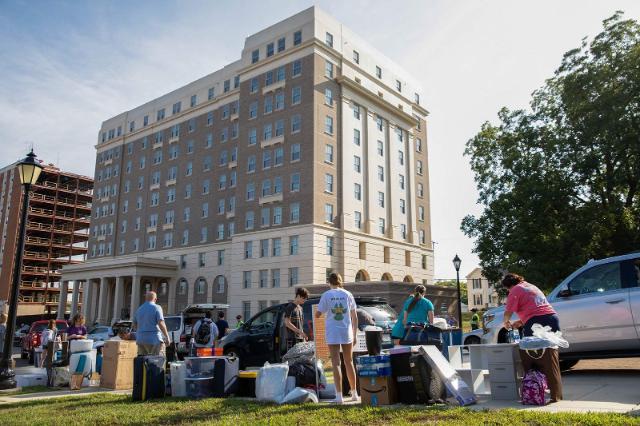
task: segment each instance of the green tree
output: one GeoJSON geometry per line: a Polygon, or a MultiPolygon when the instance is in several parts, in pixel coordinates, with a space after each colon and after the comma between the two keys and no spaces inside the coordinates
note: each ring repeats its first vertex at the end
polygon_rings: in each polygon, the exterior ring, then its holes
{"type": "MultiPolygon", "coordinates": [[[[465,279],[465,281],[461,280],[460,282],[461,294],[461,302],[465,304],[468,304],[468,300],[467,283],[465,279]]],[[[435,284],[447,287],[456,288],[457,290],[457,281],[455,280],[441,280],[443,281],[439,281],[435,284]]]]}
{"type": "Polygon", "coordinates": [[[635,20],[623,20],[623,12],[618,12],[603,22],[604,30],[590,42],[584,39],[581,46],[566,53],[557,71],[532,97],[531,110],[511,110],[504,108],[498,113],[499,124],[484,123],[479,133],[467,142],[465,153],[469,158],[484,209],[480,217],[466,216],[462,222],[462,231],[475,239],[475,248],[486,276],[495,282],[507,270],[523,274],[530,281],[549,289],[590,258],[600,258],[640,250],[640,26],[635,20]]]}

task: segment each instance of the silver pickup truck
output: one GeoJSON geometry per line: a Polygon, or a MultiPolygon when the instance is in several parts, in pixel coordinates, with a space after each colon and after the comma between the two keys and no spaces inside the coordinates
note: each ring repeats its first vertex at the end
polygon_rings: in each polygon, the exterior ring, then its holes
{"type": "MultiPolygon", "coordinates": [[[[563,335],[570,344],[569,348],[560,350],[561,367],[568,370],[581,359],[614,358],[623,357],[640,356],[640,251],[630,254],[598,260],[590,261],[563,280],[547,297],[558,314],[563,335]]],[[[483,316],[484,330],[482,343],[503,343],[507,341],[507,331],[503,327],[504,306],[487,311],[483,316]]],[[[512,321],[518,319],[514,314],[512,321]]]]}

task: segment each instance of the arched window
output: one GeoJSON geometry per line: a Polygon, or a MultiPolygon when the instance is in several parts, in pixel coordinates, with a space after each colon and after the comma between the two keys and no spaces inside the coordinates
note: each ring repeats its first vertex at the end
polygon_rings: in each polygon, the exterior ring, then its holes
{"type": "Polygon", "coordinates": [[[188,288],[188,284],[186,280],[185,279],[181,279],[178,284],[177,293],[179,295],[186,295],[187,293],[188,288]]]}
{"type": "Polygon", "coordinates": [[[381,280],[382,281],[393,281],[393,279],[390,273],[386,272],[382,275],[381,280]]]}
{"type": "Polygon", "coordinates": [[[203,278],[199,278],[196,283],[196,294],[205,294],[206,292],[206,280],[203,278]]]}
{"type": "Polygon", "coordinates": [[[403,282],[406,283],[412,283],[414,282],[413,278],[409,275],[408,275],[404,277],[403,282]]]}
{"type": "Polygon", "coordinates": [[[366,270],[359,270],[356,275],[355,278],[355,282],[365,281],[369,281],[370,280],[369,275],[366,270]]]}
{"type": "Polygon", "coordinates": [[[216,284],[216,292],[219,293],[224,293],[225,291],[225,277],[222,275],[218,275],[215,280],[216,284]]]}
{"type": "Polygon", "coordinates": [[[159,295],[161,295],[163,296],[167,294],[167,284],[166,282],[162,282],[160,285],[159,290],[159,295]]]}

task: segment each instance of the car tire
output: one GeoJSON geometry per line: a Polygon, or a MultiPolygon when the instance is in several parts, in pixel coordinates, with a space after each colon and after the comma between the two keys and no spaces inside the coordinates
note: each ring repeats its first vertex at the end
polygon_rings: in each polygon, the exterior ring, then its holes
{"type": "Polygon", "coordinates": [[[567,371],[574,367],[579,361],[580,360],[560,360],[559,365],[560,363],[560,370],[563,371],[567,371]]]}
{"type": "Polygon", "coordinates": [[[470,336],[466,338],[464,342],[464,345],[472,345],[481,344],[481,339],[477,336],[470,336]]]}

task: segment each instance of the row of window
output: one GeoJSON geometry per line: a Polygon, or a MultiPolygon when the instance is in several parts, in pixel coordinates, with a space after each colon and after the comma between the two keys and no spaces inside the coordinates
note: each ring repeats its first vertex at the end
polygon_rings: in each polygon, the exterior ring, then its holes
{"type": "MultiPolygon", "coordinates": [[[[273,95],[268,95],[262,98],[263,102],[263,114],[266,115],[270,114],[275,111],[282,111],[285,107],[285,90],[280,91],[280,90],[273,95]]],[[[301,103],[301,86],[297,86],[291,88],[291,107],[301,103]]],[[[255,100],[249,104],[248,115],[249,121],[258,117],[259,101],[255,100]]]]}
{"type": "MultiPolygon", "coordinates": [[[[286,49],[286,37],[279,37],[276,42],[272,42],[268,43],[265,47],[265,57],[267,58],[273,56],[276,52],[279,53],[286,49]]],[[[293,33],[293,45],[296,46],[302,43],[302,32],[299,30],[293,33]]],[[[260,49],[254,49],[251,54],[251,64],[257,63],[260,59],[260,49]]]]}
{"type": "MultiPolygon", "coordinates": [[[[257,272],[257,281],[255,284],[258,288],[281,288],[281,268],[276,268],[274,269],[264,269],[256,271],[243,271],[243,289],[250,289],[254,286],[254,272],[257,272]]],[[[287,282],[289,287],[293,287],[299,283],[299,267],[293,267],[288,269],[288,273],[287,282]]],[[[260,308],[265,309],[266,305],[260,308]]],[[[273,303],[277,305],[277,301],[273,303]]]]}

